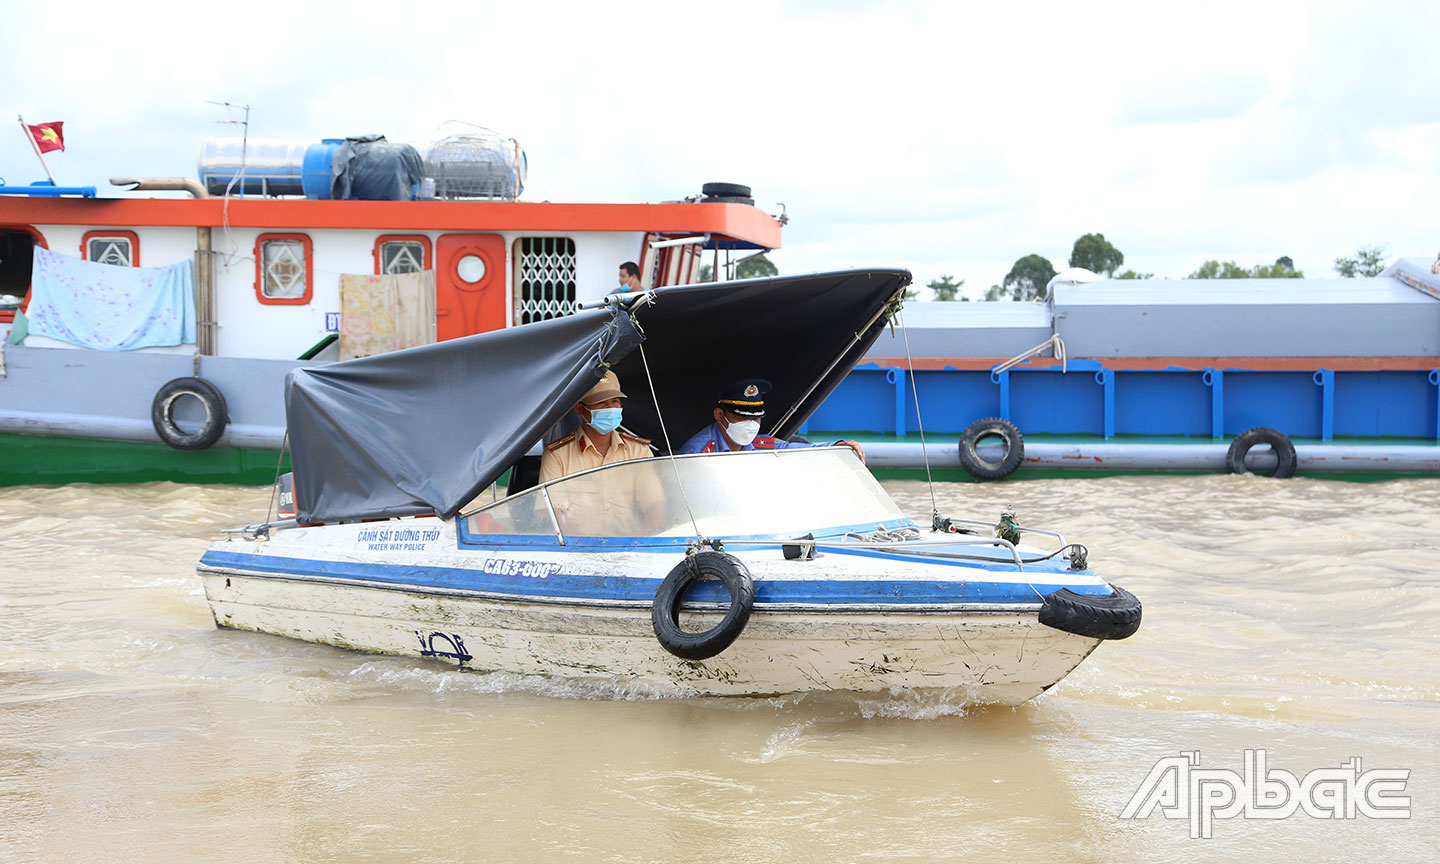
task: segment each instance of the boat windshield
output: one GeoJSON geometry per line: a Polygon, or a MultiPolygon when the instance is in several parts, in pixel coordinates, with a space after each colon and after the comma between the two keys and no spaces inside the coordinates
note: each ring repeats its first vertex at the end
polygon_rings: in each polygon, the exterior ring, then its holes
{"type": "Polygon", "coordinates": [[[707,537],[795,537],[810,533],[821,536],[908,524],[903,514],[849,448],[837,447],[704,454],[623,462],[564,477],[486,507],[467,517],[464,528],[468,535],[485,535],[562,536],[689,538],[698,533],[707,537]]]}

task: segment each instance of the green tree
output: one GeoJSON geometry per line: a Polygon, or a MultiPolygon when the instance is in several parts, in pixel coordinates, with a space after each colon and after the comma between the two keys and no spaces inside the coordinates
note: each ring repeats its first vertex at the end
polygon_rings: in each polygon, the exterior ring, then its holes
{"type": "Polygon", "coordinates": [[[1233,261],[1222,262],[1212,259],[1205,262],[1186,278],[1193,279],[1279,278],[1303,278],[1303,272],[1293,269],[1287,256],[1282,256],[1272,265],[1257,265],[1249,269],[1242,267],[1233,261]]]}
{"type": "Polygon", "coordinates": [[[1120,280],[1141,280],[1154,278],[1154,273],[1140,273],[1132,269],[1116,274],[1113,278],[1120,280]]]}
{"type": "Polygon", "coordinates": [[[933,293],[934,299],[938,301],[956,301],[959,290],[964,285],[964,280],[955,281],[952,276],[944,275],[939,278],[931,281],[926,285],[933,293]]]}
{"type": "Polygon", "coordinates": [[[1223,262],[1213,259],[1204,261],[1198,269],[1190,274],[1187,279],[1216,279],[1247,278],[1250,272],[1233,261],[1223,262]]]}
{"type": "MultiPolygon", "coordinates": [[[[1004,289],[995,299],[1008,295],[1012,300],[1027,301],[1042,297],[1048,283],[1057,274],[1050,261],[1039,254],[1031,254],[1017,260],[1002,282],[1004,289]]],[[[992,299],[988,292],[987,299],[992,299]]]]}
{"type": "Polygon", "coordinates": [[[994,284],[985,292],[984,301],[996,301],[1005,296],[1004,290],[1000,284],[994,284]]]}
{"type": "Polygon", "coordinates": [[[1258,265],[1251,270],[1249,275],[1253,278],[1303,278],[1303,273],[1294,268],[1292,259],[1288,256],[1280,256],[1273,265],[1258,265]]]}
{"type": "Polygon", "coordinates": [[[778,268],[762,253],[755,256],[747,258],[738,264],[736,270],[736,279],[743,279],[775,276],[779,274],[778,268]]]}
{"type": "Polygon", "coordinates": [[[1343,278],[1354,278],[1358,276],[1371,277],[1379,275],[1385,268],[1385,245],[1370,247],[1360,246],[1354,258],[1342,257],[1335,259],[1335,269],[1343,278]]]}
{"type": "Polygon", "coordinates": [[[714,281],[714,270],[711,264],[702,264],[697,279],[698,282],[710,282],[714,281]]]}
{"type": "Polygon", "coordinates": [[[1124,254],[1110,243],[1099,233],[1085,234],[1075,241],[1069,260],[1070,267],[1081,267],[1098,274],[1111,275],[1124,261],[1124,254]]]}

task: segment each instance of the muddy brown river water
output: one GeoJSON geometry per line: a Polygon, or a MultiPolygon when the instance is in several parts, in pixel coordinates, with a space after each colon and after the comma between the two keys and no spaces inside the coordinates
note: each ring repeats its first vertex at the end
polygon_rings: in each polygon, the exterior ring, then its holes
{"type": "MultiPolygon", "coordinates": [[[[1089,547],[1092,567],[1145,601],[1144,627],[1133,639],[1104,645],[1054,690],[1018,708],[975,708],[937,696],[828,694],[759,699],[632,700],[596,686],[453,670],[416,659],[384,658],[215,627],[192,567],[219,529],[262,519],[267,488],[164,484],[0,488],[0,862],[703,861],[1155,861],[1278,860],[1436,862],[1440,852],[1440,479],[1405,479],[1374,483],[1216,475],[1127,477],[939,485],[941,512],[992,518],[1013,503],[1023,523],[1056,528],[1089,547]],[[1163,758],[1241,774],[1245,750],[1263,750],[1270,766],[1311,781],[1359,756],[1352,778],[1375,769],[1410,773],[1379,800],[1402,818],[1329,818],[1324,783],[1305,787],[1317,802],[1284,818],[1215,818],[1208,839],[1192,837],[1191,811],[1157,798],[1147,819],[1119,817],[1163,758]]],[[[885,483],[905,511],[927,521],[931,500],[922,482],[885,483]]]]}

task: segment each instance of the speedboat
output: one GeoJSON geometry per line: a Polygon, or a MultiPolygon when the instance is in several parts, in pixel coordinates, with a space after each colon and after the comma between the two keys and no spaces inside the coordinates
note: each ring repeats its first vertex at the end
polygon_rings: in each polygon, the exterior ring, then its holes
{"type": "Polygon", "coordinates": [[[376,653],[437,659],[471,669],[590,680],[657,696],[784,694],[808,691],[951,690],[968,701],[1019,704],[1057,683],[1104,640],[1126,638],[1140,626],[1140,602],[1091,571],[1085,546],[1003,515],[998,521],[907,517],[848,447],[832,446],[672,455],[682,438],[704,423],[715,394],[729,379],[764,373],[776,383],[766,401],[772,435],[788,439],[865,352],[903,299],[909,272],[877,269],[685,287],[619,297],[568,318],[290,373],[286,385],[294,515],[244,527],[211,546],[197,566],[217,624],[376,653]],[[536,485],[532,447],[555,428],[608,368],[627,385],[626,427],[655,441],[657,457],[607,465],[536,485]]]}

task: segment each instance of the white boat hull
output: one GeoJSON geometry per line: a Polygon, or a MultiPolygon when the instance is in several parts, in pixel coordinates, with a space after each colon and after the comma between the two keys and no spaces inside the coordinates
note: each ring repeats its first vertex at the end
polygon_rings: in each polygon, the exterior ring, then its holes
{"type": "MultiPolygon", "coordinates": [[[[1100,640],[1053,629],[1037,622],[1037,608],[1005,611],[842,611],[768,610],[758,602],[742,636],[720,655],[703,661],[682,660],[666,652],[654,637],[649,604],[559,603],[493,597],[477,592],[360,582],[200,570],[217,626],[255,631],[368,652],[433,658],[469,669],[592,680],[658,696],[757,695],[825,690],[870,691],[933,689],[960,690],[968,701],[1015,705],[1034,697],[1065,676],[1094,649],[1100,640]]],[[[713,626],[721,612],[697,612],[685,625],[692,630],[713,626]]]]}

